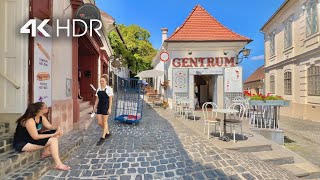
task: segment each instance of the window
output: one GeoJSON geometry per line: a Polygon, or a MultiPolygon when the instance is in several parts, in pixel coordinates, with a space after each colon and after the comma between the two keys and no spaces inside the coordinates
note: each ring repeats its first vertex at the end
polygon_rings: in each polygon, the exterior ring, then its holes
{"type": "Polygon", "coordinates": [[[317,8],[317,1],[315,0],[311,0],[309,5],[307,6],[306,11],[307,15],[306,20],[306,35],[307,37],[312,35],[318,32],[318,27],[317,8]]]}
{"type": "Polygon", "coordinates": [[[275,55],[275,35],[273,32],[270,36],[270,56],[271,56],[275,55]]]}
{"type": "Polygon", "coordinates": [[[313,96],[320,96],[320,66],[313,66],[309,67],[307,72],[308,74],[308,95],[313,96]]]}
{"type": "Polygon", "coordinates": [[[285,23],[284,32],[284,47],[285,49],[291,47],[292,45],[292,21],[290,20],[285,23]]]}
{"type": "Polygon", "coordinates": [[[284,75],[284,94],[289,95],[293,94],[292,93],[292,81],[291,72],[285,72],[284,75]]]}
{"type": "Polygon", "coordinates": [[[275,92],[275,77],[276,76],[272,75],[270,77],[270,93],[274,94],[275,92]]]}

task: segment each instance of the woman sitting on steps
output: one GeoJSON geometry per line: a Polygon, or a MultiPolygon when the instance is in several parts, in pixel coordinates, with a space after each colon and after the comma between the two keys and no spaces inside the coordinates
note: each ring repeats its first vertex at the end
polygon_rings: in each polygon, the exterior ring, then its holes
{"type": "Polygon", "coordinates": [[[58,139],[62,134],[62,132],[59,127],[55,128],[49,123],[47,119],[44,115],[48,112],[48,108],[45,103],[41,102],[37,102],[29,105],[24,115],[20,117],[17,121],[17,125],[16,130],[14,135],[13,144],[14,149],[20,152],[29,152],[38,150],[44,148],[44,150],[41,156],[43,158],[47,157],[51,155],[53,157],[55,164],[55,169],[60,170],[69,170],[70,167],[62,163],[59,156],[58,139]],[[49,130],[44,132],[40,132],[43,126],[49,130]]]}

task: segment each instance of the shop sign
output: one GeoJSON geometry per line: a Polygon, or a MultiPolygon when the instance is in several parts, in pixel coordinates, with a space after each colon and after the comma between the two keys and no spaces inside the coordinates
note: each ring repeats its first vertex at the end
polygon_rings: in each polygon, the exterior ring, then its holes
{"type": "Polygon", "coordinates": [[[242,75],[242,67],[228,67],[230,68],[225,68],[224,77],[225,92],[243,92],[242,75]]]}
{"type": "Polygon", "coordinates": [[[219,67],[221,68],[215,67],[217,68],[211,68],[195,69],[191,69],[189,70],[189,74],[194,75],[202,75],[217,74],[223,74],[223,68],[219,67]]]}
{"type": "Polygon", "coordinates": [[[190,58],[186,57],[184,58],[174,58],[172,61],[173,68],[174,67],[186,67],[190,68],[203,67],[234,67],[235,65],[235,57],[202,57],[190,58]]]}
{"type": "MultiPolygon", "coordinates": [[[[47,38],[43,36],[36,36],[34,39],[34,102],[44,102],[49,107],[51,107],[52,102],[51,91],[51,81],[52,77],[51,72],[52,58],[51,54],[52,48],[52,38],[47,38]]],[[[46,24],[45,28],[46,28],[48,33],[51,34],[52,32],[52,27],[46,24]]],[[[37,19],[37,23],[41,23],[41,20],[37,19]]],[[[38,34],[39,30],[37,30],[38,34]]]]}

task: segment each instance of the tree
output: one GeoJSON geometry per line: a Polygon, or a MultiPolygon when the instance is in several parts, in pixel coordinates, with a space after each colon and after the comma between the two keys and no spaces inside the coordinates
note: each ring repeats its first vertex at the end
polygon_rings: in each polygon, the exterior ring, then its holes
{"type": "Polygon", "coordinates": [[[112,31],[109,36],[110,42],[116,56],[121,54],[124,60],[122,63],[128,64],[129,69],[134,73],[131,74],[135,75],[140,72],[146,70],[151,69],[151,63],[153,58],[156,54],[156,50],[153,47],[149,40],[151,34],[146,30],[136,25],[124,26],[126,25],[118,25],[119,30],[126,44],[124,45],[116,31],[112,31]]]}

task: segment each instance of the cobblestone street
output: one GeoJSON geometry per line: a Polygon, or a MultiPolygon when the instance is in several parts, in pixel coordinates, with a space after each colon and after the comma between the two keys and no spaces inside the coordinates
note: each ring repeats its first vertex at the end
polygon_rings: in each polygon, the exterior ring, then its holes
{"type": "Polygon", "coordinates": [[[149,106],[145,105],[143,118],[138,125],[134,126],[115,122],[109,118],[112,136],[101,146],[96,147],[96,143],[100,137],[101,130],[97,125],[96,120],[89,128],[83,144],[80,146],[66,163],[72,167],[71,171],[64,172],[52,170],[42,177],[42,179],[64,179],[68,178],[77,179],[138,179],[225,179],[295,179],[297,178],[283,170],[261,161],[247,154],[223,150],[217,147],[210,141],[201,137],[177,121],[164,110],[160,110],[161,116],[149,106]]]}
{"type": "Polygon", "coordinates": [[[295,152],[302,156],[313,163],[319,167],[320,167],[320,123],[302,120],[286,117],[281,117],[280,123],[280,127],[284,129],[285,135],[287,137],[285,141],[286,141],[285,146],[295,152]]]}

